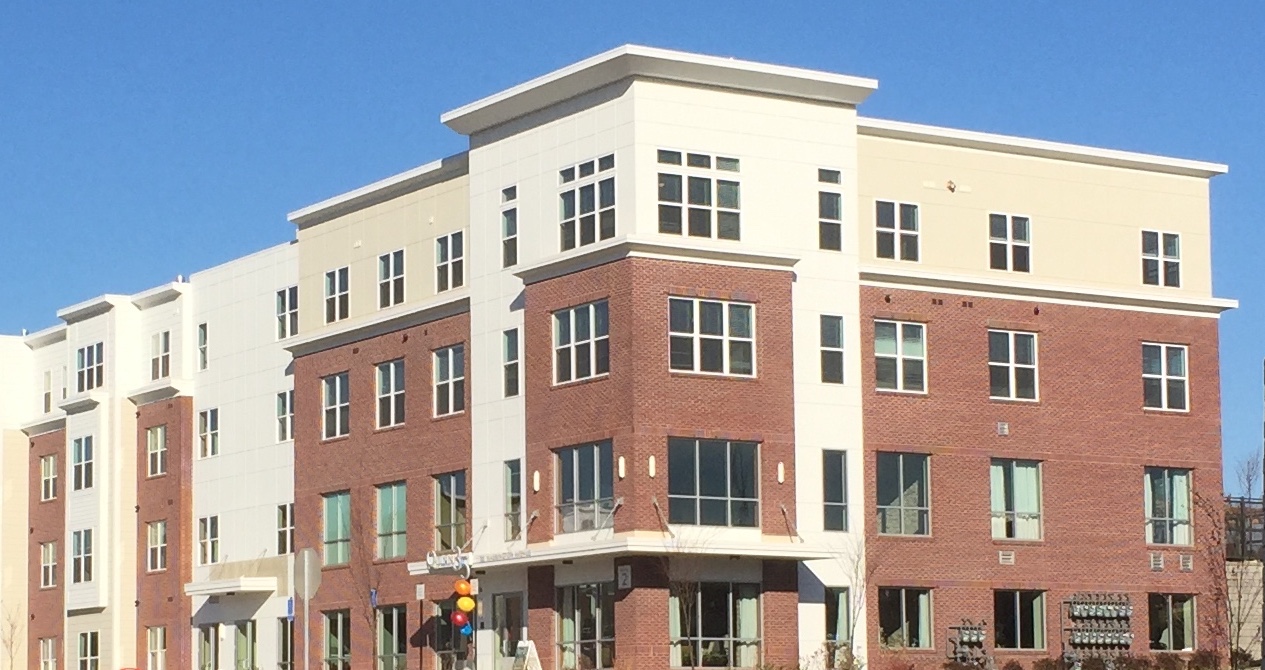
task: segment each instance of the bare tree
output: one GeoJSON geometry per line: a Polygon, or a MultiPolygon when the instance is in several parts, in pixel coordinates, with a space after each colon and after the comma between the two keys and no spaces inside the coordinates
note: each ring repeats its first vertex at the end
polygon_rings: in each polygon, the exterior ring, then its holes
{"type": "Polygon", "coordinates": [[[372,667],[377,668],[379,655],[378,614],[374,600],[381,584],[381,572],[376,562],[378,533],[374,523],[374,515],[370,505],[351,506],[350,535],[351,539],[348,569],[354,592],[353,597],[371,634],[371,649],[372,667]]]}
{"type": "Polygon", "coordinates": [[[17,670],[16,659],[19,647],[25,635],[25,618],[21,609],[18,605],[6,605],[2,607],[3,619],[0,623],[0,645],[2,645],[9,670],[17,670]]]}
{"type": "Polygon", "coordinates": [[[865,659],[858,654],[856,630],[859,622],[865,617],[869,586],[881,563],[874,547],[867,556],[866,544],[850,537],[832,549],[833,560],[839,565],[849,584],[848,613],[847,619],[848,631],[836,633],[843,640],[827,641],[824,651],[826,668],[838,670],[861,670],[865,665],[865,659]]]}
{"type": "Polygon", "coordinates": [[[1213,615],[1207,619],[1214,652],[1224,659],[1230,656],[1228,647],[1232,647],[1233,641],[1230,636],[1238,615],[1231,606],[1225,550],[1226,543],[1225,526],[1225,502],[1223,496],[1212,498],[1197,491],[1192,496],[1193,508],[1197,515],[1195,526],[1198,531],[1197,546],[1208,569],[1208,583],[1205,589],[1209,601],[1200,606],[1213,615]]]}
{"type": "MultiPolygon", "coordinates": [[[[1226,620],[1231,651],[1230,663],[1233,668],[1238,670],[1254,657],[1261,644],[1262,626],[1259,615],[1265,590],[1262,585],[1262,566],[1259,556],[1235,556],[1239,559],[1225,563],[1225,576],[1224,596],[1226,600],[1226,620]]],[[[1240,495],[1245,498],[1244,504],[1253,506],[1240,522],[1238,532],[1244,534],[1242,548],[1253,546],[1247,541],[1250,526],[1250,517],[1265,512],[1257,507],[1261,498],[1262,470],[1262,453],[1258,451],[1234,464],[1234,478],[1240,495]]],[[[1223,506],[1223,514],[1230,511],[1223,506]]]]}

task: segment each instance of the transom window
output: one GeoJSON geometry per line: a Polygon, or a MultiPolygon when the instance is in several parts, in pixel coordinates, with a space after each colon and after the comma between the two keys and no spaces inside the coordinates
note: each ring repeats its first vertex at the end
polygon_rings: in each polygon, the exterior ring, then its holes
{"type": "Polygon", "coordinates": [[[876,388],[883,390],[925,392],[926,388],[925,370],[926,364],[925,329],[923,324],[889,321],[875,321],[875,364],[876,388]]]}
{"type": "Polygon", "coordinates": [[[1155,231],[1142,231],[1142,251],[1143,283],[1147,285],[1162,285],[1168,287],[1181,287],[1180,269],[1181,254],[1180,249],[1180,235],[1175,233],[1163,233],[1155,231]]]}
{"type": "MultiPolygon", "coordinates": [[[[842,224],[843,220],[842,195],[838,191],[827,186],[822,186],[823,190],[819,191],[818,200],[819,218],[819,248],[823,250],[842,251],[842,224]]],[[[823,184],[830,184],[839,185],[841,181],[841,174],[838,170],[818,169],[818,181],[823,184]]]]}
{"type": "Polygon", "coordinates": [[[72,573],[72,583],[85,583],[93,581],[93,529],[86,529],[72,532],[71,539],[72,573]]]}
{"type": "Polygon", "coordinates": [[[1191,470],[1156,467],[1147,467],[1144,474],[1144,500],[1146,508],[1146,541],[1151,544],[1192,545],[1191,520],[1191,470]]]}
{"type": "Polygon", "coordinates": [[[151,477],[165,474],[167,470],[167,434],[166,425],[148,427],[146,431],[147,475],[151,477]]]}
{"type": "Polygon", "coordinates": [[[349,318],[349,267],[343,267],[325,273],[325,323],[332,323],[349,318]]]}
{"type": "Polygon", "coordinates": [[[170,376],[170,362],[171,344],[170,331],[164,331],[153,334],[151,338],[151,380],[157,380],[166,378],[170,376]]]}
{"type": "Polygon", "coordinates": [[[165,570],[167,566],[167,524],[165,520],[147,523],[147,563],[146,567],[148,571],[156,571],[165,570]]]}
{"type": "Polygon", "coordinates": [[[219,563],[220,559],[219,544],[219,529],[218,516],[209,516],[198,519],[199,566],[219,563]]]}
{"type": "Polygon", "coordinates": [[[1037,400],[1037,335],[1032,333],[996,330],[988,330],[989,353],[990,397],[1004,399],[1037,400]]]}
{"type": "Polygon", "coordinates": [[[380,309],[389,307],[403,303],[405,298],[404,269],[404,250],[401,249],[379,256],[378,262],[379,270],[379,279],[378,288],[380,309]]]}
{"type": "Polygon", "coordinates": [[[502,208],[501,215],[502,237],[502,268],[510,268],[518,263],[518,236],[517,205],[516,201],[517,195],[516,187],[512,186],[502,190],[502,208]]]}
{"type": "Polygon", "coordinates": [[[563,533],[597,529],[605,526],[614,509],[612,444],[609,440],[597,443],[570,447],[557,450],[558,483],[557,494],[558,532],[563,533]]]}
{"type": "Polygon", "coordinates": [[[1150,593],[1148,597],[1148,612],[1150,649],[1157,651],[1187,651],[1195,648],[1195,596],[1182,594],[1164,594],[1150,593]]]}
{"type": "Polygon", "coordinates": [[[609,373],[609,308],[606,299],[554,312],[555,384],[601,376],[609,373]]]}
{"type": "Polygon", "coordinates": [[[81,393],[104,386],[104,368],[103,343],[100,342],[77,350],[76,359],[77,383],[77,391],[81,393]]]}
{"type": "Polygon", "coordinates": [[[199,443],[199,458],[206,458],[218,455],[220,445],[219,441],[218,408],[199,411],[198,425],[199,443]]]}
{"type": "Polygon", "coordinates": [[[830,531],[848,531],[847,494],[847,476],[846,451],[823,450],[823,496],[824,514],[823,529],[830,531]]]}
{"type": "Polygon", "coordinates": [[[284,442],[293,439],[294,395],[293,389],[277,393],[276,400],[277,432],[277,442],[284,442]]]}
{"type": "Polygon", "coordinates": [[[293,286],[276,291],[276,300],[277,340],[284,339],[298,334],[298,286],[293,286]]]}
{"type": "Polygon", "coordinates": [[[72,443],[72,488],[76,491],[93,488],[94,482],[94,452],[92,435],[79,438],[75,438],[72,443]]]}
{"type": "Polygon", "coordinates": [[[1040,591],[999,590],[994,592],[995,647],[1002,649],[1045,649],[1045,602],[1044,593],[1040,591]]]}
{"type": "Polygon", "coordinates": [[[844,383],[843,335],[843,320],[841,316],[825,315],[820,315],[820,347],[821,379],[822,383],[840,384],[844,383]]]}
{"type": "Polygon", "coordinates": [[[888,648],[932,648],[931,619],[931,592],[928,588],[878,588],[878,601],[881,646],[888,648]]]}
{"type": "Polygon", "coordinates": [[[713,582],[691,583],[677,582],[669,588],[669,634],[671,642],[671,667],[755,668],[759,665],[761,645],[760,585],[752,583],[719,583],[713,582]]]}
{"type": "Polygon", "coordinates": [[[377,559],[390,559],[403,557],[406,549],[406,487],[404,481],[377,486],[377,559]]]}
{"type": "Polygon", "coordinates": [[[377,423],[379,428],[399,425],[405,423],[405,365],[403,360],[397,360],[376,365],[377,389],[377,423]]]}
{"type": "Polygon", "coordinates": [[[351,537],[350,520],[351,515],[349,491],[341,491],[323,495],[323,562],[326,566],[347,564],[349,562],[351,537]]]}
{"type": "Polygon", "coordinates": [[[879,452],[876,456],[878,529],[881,534],[904,535],[930,535],[929,515],[930,507],[928,490],[929,480],[929,456],[922,454],[879,452]]]}
{"type": "Polygon", "coordinates": [[[614,237],[616,228],[615,221],[615,178],[612,173],[615,166],[614,153],[595,160],[591,160],[560,170],[559,177],[564,189],[560,194],[560,249],[564,251],[614,237]]]}
{"type": "Polygon", "coordinates": [[[669,299],[670,365],[671,370],[746,376],[755,375],[754,348],[754,305],[746,303],[675,297],[669,299]]]}
{"type": "Polygon", "coordinates": [[[436,550],[442,552],[456,551],[464,548],[467,540],[467,513],[468,507],[466,483],[466,474],[463,470],[439,475],[435,477],[436,504],[435,511],[436,550]]]}
{"type": "Polygon", "coordinates": [[[1184,411],[1188,409],[1187,347],[1178,345],[1143,343],[1142,348],[1142,371],[1145,408],[1175,410],[1184,411]]]}
{"type": "Polygon", "coordinates": [[[1039,462],[1008,459],[992,459],[990,466],[992,537],[999,539],[1014,539],[1037,540],[1042,537],[1041,520],[1041,471],[1039,462]]]}
{"type": "Polygon", "coordinates": [[[323,435],[325,440],[348,435],[349,429],[350,398],[349,389],[349,376],[348,372],[344,372],[322,378],[323,435]]]}
{"type": "Polygon", "coordinates": [[[464,359],[464,345],[455,345],[434,351],[434,373],[435,417],[444,416],[464,411],[465,394],[464,359]]]}
{"type": "Polygon", "coordinates": [[[464,286],[464,231],[457,231],[436,239],[436,289],[437,293],[464,286]]]}
{"type": "Polygon", "coordinates": [[[918,262],[920,254],[919,227],[919,208],[916,204],[881,201],[876,201],[876,254],[878,258],[918,262]]]}
{"type": "Polygon", "coordinates": [[[57,482],[58,476],[57,455],[51,454],[40,457],[41,475],[41,501],[46,501],[55,499],[57,495],[57,482]]]}
{"type": "Polygon", "coordinates": [[[558,589],[558,635],[559,655],[562,668],[591,668],[595,670],[615,668],[615,583],[609,583],[567,586],[558,589]]]}
{"type": "Polygon", "coordinates": [[[759,527],[758,444],[751,442],[732,442],[721,440],[701,440],[681,438],[668,438],[669,492],[669,523],[716,526],[759,527]]]}
{"type": "Polygon", "coordinates": [[[658,164],[682,166],[684,174],[660,172],[658,176],[659,228],[660,233],[733,240],[740,240],[740,183],[732,176],[715,174],[719,172],[738,173],[739,159],[692,153],[686,154],[683,167],[681,151],[658,150],[658,164]]]}
{"type": "Polygon", "coordinates": [[[995,213],[989,215],[990,251],[990,269],[1009,270],[1017,272],[1030,272],[1030,221],[1028,217],[1016,216],[995,213]]]}

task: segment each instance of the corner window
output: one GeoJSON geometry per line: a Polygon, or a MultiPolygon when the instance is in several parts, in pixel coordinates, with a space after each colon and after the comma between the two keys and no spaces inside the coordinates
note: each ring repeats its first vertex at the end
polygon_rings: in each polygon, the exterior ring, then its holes
{"type": "Polygon", "coordinates": [[[151,335],[151,380],[156,381],[170,376],[170,357],[171,349],[170,330],[151,335]]]}
{"type": "Polygon", "coordinates": [[[1191,545],[1193,541],[1191,530],[1191,470],[1154,467],[1147,467],[1144,473],[1144,501],[1146,509],[1146,541],[1150,544],[1177,545],[1191,545]]]}
{"type": "Polygon", "coordinates": [[[558,650],[562,668],[590,668],[595,670],[615,668],[615,585],[611,583],[566,586],[558,589],[558,650]]]}
{"type": "Polygon", "coordinates": [[[276,317],[277,339],[279,340],[298,335],[298,286],[293,286],[276,291],[276,317]]]}
{"type": "Polygon", "coordinates": [[[502,268],[508,268],[518,263],[518,238],[516,188],[512,186],[502,190],[502,207],[501,216],[502,238],[502,268]]]}
{"type": "Polygon", "coordinates": [[[822,383],[844,384],[843,333],[843,320],[841,316],[820,315],[820,341],[821,379],[822,383]]]}
{"type": "Polygon", "coordinates": [[[559,175],[563,189],[560,194],[560,250],[564,251],[615,237],[615,178],[613,172],[615,164],[614,155],[610,154],[595,160],[591,160],[560,170],[559,175]]]}
{"type": "MultiPolygon", "coordinates": [[[[739,159],[689,153],[686,157],[686,164],[669,172],[660,172],[658,176],[659,233],[731,240],[740,240],[740,184],[732,174],[722,175],[718,172],[737,173],[739,169],[739,159]]],[[[681,165],[681,152],[660,150],[658,162],[662,165],[681,165]]]]}
{"type": "Polygon", "coordinates": [[[1195,648],[1195,597],[1191,595],[1150,593],[1148,597],[1148,609],[1150,649],[1157,651],[1188,651],[1195,648]]]}
{"type": "Polygon", "coordinates": [[[823,475],[824,531],[848,531],[847,496],[847,478],[846,451],[823,450],[823,475]]]}
{"type": "Polygon", "coordinates": [[[352,638],[352,626],[350,610],[337,610],[323,613],[325,636],[323,660],[323,670],[351,670],[352,638]]]}
{"type": "Polygon", "coordinates": [[[1037,400],[1037,336],[1033,333],[993,330],[988,330],[989,355],[990,397],[1000,399],[1037,400]]]}
{"type": "Polygon", "coordinates": [[[886,201],[876,201],[876,254],[877,258],[917,262],[920,256],[919,229],[919,205],[886,201]]]}
{"type": "MultiPolygon", "coordinates": [[[[819,191],[818,197],[819,223],[819,248],[823,250],[842,251],[842,229],[843,215],[842,194],[824,185],[823,190],[819,191]]],[[[839,171],[818,169],[818,181],[823,184],[831,184],[838,185],[841,181],[841,175],[839,171]]]]}
{"type": "Polygon", "coordinates": [[[220,563],[219,540],[219,531],[218,516],[209,516],[198,519],[198,526],[199,566],[220,563]]]}
{"type": "Polygon", "coordinates": [[[931,593],[929,589],[909,588],[878,588],[878,602],[881,645],[886,648],[932,648],[931,621],[931,593]]]}
{"type": "Polygon", "coordinates": [[[468,504],[466,490],[466,474],[463,470],[439,475],[435,477],[436,504],[435,511],[436,550],[440,552],[451,552],[464,549],[467,538],[467,514],[468,504]]]}
{"type": "Polygon", "coordinates": [[[77,392],[81,393],[104,386],[104,368],[103,343],[97,343],[86,347],[78,349],[76,353],[77,392]]]}
{"type": "Polygon", "coordinates": [[[436,293],[458,288],[464,285],[464,231],[457,231],[436,239],[436,293]]]}
{"type": "Polygon", "coordinates": [[[204,410],[199,412],[198,419],[199,451],[199,458],[209,458],[219,454],[218,408],[204,410]]]}
{"type": "Polygon", "coordinates": [[[612,445],[610,441],[558,449],[556,453],[558,478],[557,495],[557,532],[564,533],[598,529],[605,526],[614,510],[612,445]]]}
{"type": "Polygon", "coordinates": [[[606,299],[554,312],[554,340],[555,384],[601,376],[609,373],[609,309],[606,299]]]}
{"type": "Polygon", "coordinates": [[[147,545],[146,568],[150,572],[165,570],[167,566],[167,524],[165,520],[147,523],[147,545]]]}
{"type": "Polygon", "coordinates": [[[1030,271],[1030,220],[1026,217],[1001,214],[989,214],[990,244],[989,242],[990,268],[997,270],[1006,270],[1025,273],[1030,271]]]}
{"type": "Polygon", "coordinates": [[[54,500],[57,496],[57,482],[58,474],[57,457],[54,453],[40,457],[41,479],[41,501],[54,500]]]}
{"type": "Polygon", "coordinates": [[[350,491],[342,491],[322,495],[323,511],[323,562],[325,566],[341,565],[349,563],[351,538],[350,519],[350,491]]]}
{"type": "Polygon", "coordinates": [[[435,401],[434,416],[439,417],[458,413],[464,411],[465,394],[464,359],[464,345],[456,345],[434,351],[434,389],[435,401]]]}
{"type": "Polygon", "coordinates": [[[326,376],[322,380],[323,433],[324,439],[330,439],[349,435],[349,418],[350,408],[349,385],[349,376],[347,372],[326,376]]]}
{"type": "Polygon", "coordinates": [[[90,489],[94,484],[94,453],[92,436],[86,436],[72,440],[72,488],[76,491],[90,489]]]}
{"type": "Polygon", "coordinates": [[[671,643],[671,667],[756,668],[759,663],[761,647],[761,624],[760,585],[751,583],[689,583],[677,582],[669,588],[669,635],[671,643]]]}
{"type": "Polygon", "coordinates": [[[990,466],[992,537],[998,539],[1040,540],[1042,536],[1041,521],[1041,471],[1039,462],[1007,459],[992,459],[990,466]]]}
{"type": "Polygon", "coordinates": [[[519,360],[520,356],[519,347],[519,330],[516,328],[503,331],[503,394],[505,398],[513,397],[519,395],[520,365],[519,360]]]}
{"type": "Polygon", "coordinates": [[[760,523],[758,481],[758,444],[750,442],[731,442],[720,440],[700,440],[669,437],[668,444],[669,523],[714,526],[758,527],[760,523]]]}
{"type": "Polygon", "coordinates": [[[166,474],[167,470],[167,434],[166,425],[159,425],[146,428],[147,475],[151,477],[166,474]]]}
{"type": "Polygon", "coordinates": [[[379,256],[378,262],[379,270],[379,281],[378,285],[379,301],[379,310],[403,303],[405,298],[404,269],[404,250],[401,249],[379,256]]]}
{"type": "Polygon", "coordinates": [[[925,329],[924,324],[888,321],[875,321],[875,369],[876,385],[877,389],[920,393],[926,391],[926,362],[925,329]]]}
{"type": "Polygon", "coordinates": [[[1027,591],[997,590],[994,594],[995,647],[1001,649],[1045,649],[1045,602],[1044,593],[1040,591],[1027,591]]]}
{"type": "Polygon", "coordinates": [[[93,529],[87,529],[71,532],[72,583],[85,583],[93,581],[93,529]]]}
{"type": "Polygon", "coordinates": [[[930,535],[929,517],[930,507],[928,491],[929,479],[929,456],[922,454],[878,452],[876,456],[878,529],[880,534],[903,535],[930,535]]]}
{"type": "Polygon", "coordinates": [[[402,558],[405,554],[406,544],[406,487],[404,481],[376,486],[378,508],[377,513],[377,558],[382,559],[402,558]]]}
{"type": "Polygon", "coordinates": [[[745,376],[755,376],[754,350],[754,304],[674,297],[669,299],[670,370],[745,376]]]}
{"type": "Polygon", "coordinates": [[[1142,371],[1145,408],[1184,411],[1188,409],[1187,347],[1178,345],[1143,343],[1142,348],[1142,371]]]}
{"type": "Polygon", "coordinates": [[[1173,233],[1164,233],[1153,231],[1142,231],[1142,249],[1143,283],[1147,285],[1162,285],[1166,287],[1181,287],[1180,263],[1181,259],[1180,246],[1180,235],[1173,233]]]}
{"type": "Polygon", "coordinates": [[[376,366],[377,388],[377,424],[379,428],[389,427],[403,424],[405,420],[405,367],[403,359],[380,364],[376,366]]]}

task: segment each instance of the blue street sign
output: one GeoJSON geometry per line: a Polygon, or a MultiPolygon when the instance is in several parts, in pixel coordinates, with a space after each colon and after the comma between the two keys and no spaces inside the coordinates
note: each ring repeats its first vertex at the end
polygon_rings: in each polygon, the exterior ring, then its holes
{"type": "Polygon", "coordinates": [[[287,619],[292,623],[294,619],[294,601],[293,597],[287,599],[287,619]]]}

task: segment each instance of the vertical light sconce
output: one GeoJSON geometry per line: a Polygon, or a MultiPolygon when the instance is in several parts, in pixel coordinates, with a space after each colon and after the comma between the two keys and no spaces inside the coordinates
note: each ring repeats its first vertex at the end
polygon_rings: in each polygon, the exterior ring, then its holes
{"type": "Polygon", "coordinates": [[[651,455],[648,461],[648,473],[651,478],[654,478],[656,475],[656,461],[655,456],[651,455]]]}
{"type": "Polygon", "coordinates": [[[777,480],[779,484],[784,483],[785,479],[785,468],[783,462],[778,462],[777,467],[777,480]]]}
{"type": "Polygon", "coordinates": [[[618,476],[621,480],[625,478],[626,474],[626,464],[625,457],[621,456],[618,459],[618,476]]]}
{"type": "Polygon", "coordinates": [[[532,482],[533,492],[539,492],[540,488],[540,474],[538,470],[533,472],[532,478],[532,482]]]}

